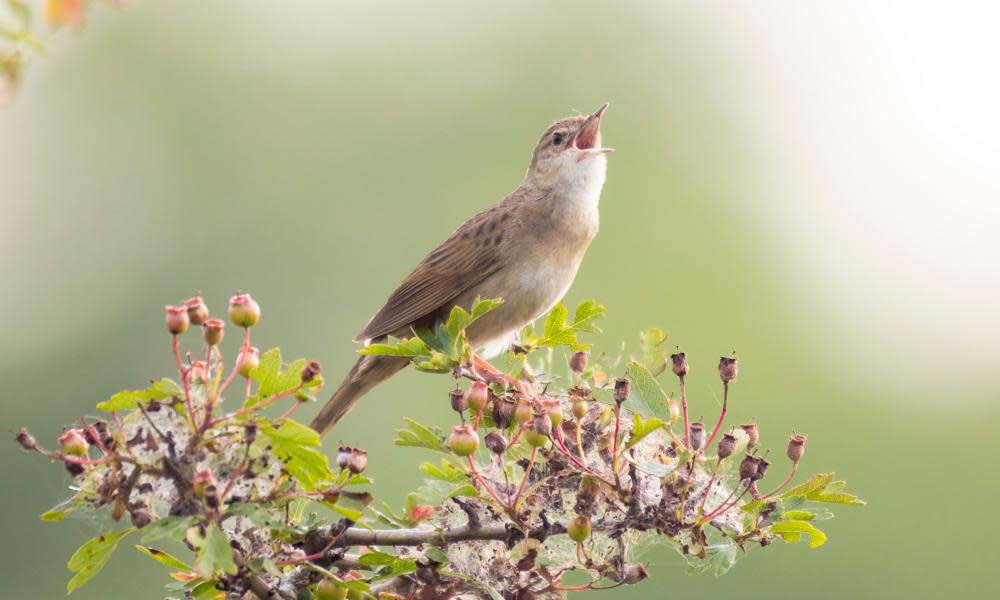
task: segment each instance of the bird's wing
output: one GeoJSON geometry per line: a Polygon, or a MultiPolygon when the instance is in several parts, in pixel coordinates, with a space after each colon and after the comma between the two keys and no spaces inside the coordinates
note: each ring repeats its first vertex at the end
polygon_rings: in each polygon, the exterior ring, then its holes
{"type": "Polygon", "coordinates": [[[449,238],[425,257],[393,293],[385,304],[371,319],[354,340],[366,341],[395,333],[437,312],[461,294],[501,269],[501,253],[509,240],[510,228],[514,226],[511,202],[502,201],[470,218],[449,238]]]}

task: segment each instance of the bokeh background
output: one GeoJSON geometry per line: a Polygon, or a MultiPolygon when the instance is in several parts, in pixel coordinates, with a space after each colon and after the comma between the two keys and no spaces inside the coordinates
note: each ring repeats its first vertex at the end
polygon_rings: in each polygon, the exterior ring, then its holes
{"type": "MultiPolygon", "coordinates": [[[[54,34],[45,57],[32,60],[20,93],[0,115],[0,408],[4,430],[26,425],[48,444],[68,421],[116,391],[168,373],[171,365],[161,308],[200,291],[217,311],[235,290],[251,291],[265,310],[255,341],[321,360],[332,384],[354,359],[351,338],[418,258],[469,216],[517,186],[538,133],[554,119],[610,101],[604,141],[615,148],[602,201],[602,228],[567,299],[598,298],[609,307],[602,347],[610,349],[657,324],[691,355],[693,414],[714,414],[719,403],[715,366],[718,355],[736,349],[743,363],[732,406],[735,420],[759,418],[766,442],[779,452],[790,429],[810,433],[806,471],[836,470],[870,505],[843,509],[825,527],[832,539],[820,550],[781,544],[749,555],[725,578],[685,576],[679,556],[664,548],[648,554],[654,581],[598,595],[607,598],[701,597],[926,598],[985,593],[996,588],[998,407],[1000,254],[1000,87],[995,76],[996,16],[987,5],[884,2],[508,2],[490,7],[454,2],[177,1],[93,5],[82,31],[54,34]]],[[[62,566],[74,548],[107,524],[84,519],[42,524],[36,515],[67,496],[68,477],[10,444],[0,444],[3,597],[62,598],[68,574],[62,566]]],[[[446,380],[409,371],[370,394],[325,443],[332,450],[340,440],[369,448],[378,493],[396,504],[418,481],[417,464],[426,456],[392,446],[392,431],[406,414],[447,425],[446,380]]],[[[74,596],[83,599],[161,598],[165,572],[125,545],[102,574],[74,596]]]]}

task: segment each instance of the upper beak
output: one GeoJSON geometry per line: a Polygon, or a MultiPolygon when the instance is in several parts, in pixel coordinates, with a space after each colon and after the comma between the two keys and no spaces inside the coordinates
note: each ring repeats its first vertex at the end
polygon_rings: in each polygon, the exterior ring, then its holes
{"type": "Polygon", "coordinates": [[[574,146],[579,150],[603,153],[613,152],[613,149],[597,147],[600,141],[600,125],[602,116],[609,104],[606,102],[587,118],[574,137],[574,146]]]}

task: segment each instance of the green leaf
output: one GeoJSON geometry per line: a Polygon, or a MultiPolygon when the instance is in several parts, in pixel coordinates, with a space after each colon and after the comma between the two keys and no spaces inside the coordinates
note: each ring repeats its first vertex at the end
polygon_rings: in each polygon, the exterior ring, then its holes
{"type": "Polygon", "coordinates": [[[356,522],[360,521],[363,515],[361,511],[352,509],[339,505],[325,504],[327,506],[352,522],[356,522]]]}
{"type": "Polygon", "coordinates": [[[236,574],[237,570],[233,557],[229,538],[215,523],[211,523],[206,529],[203,537],[195,545],[197,549],[197,558],[195,568],[202,577],[211,578],[219,571],[232,575],[236,574]]]}
{"type": "Polygon", "coordinates": [[[451,562],[446,552],[440,548],[436,547],[432,547],[427,551],[426,555],[428,558],[440,564],[445,564],[451,562]]]}
{"type": "Polygon", "coordinates": [[[149,557],[169,567],[185,571],[192,571],[192,567],[179,559],[167,553],[157,549],[147,547],[140,545],[136,545],[135,549],[149,557]]]}
{"type": "Polygon", "coordinates": [[[640,347],[642,351],[642,355],[639,362],[655,377],[665,371],[667,364],[667,351],[663,344],[667,338],[666,334],[660,328],[654,327],[650,327],[640,333],[640,347]]]}
{"type": "Polygon", "coordinates": [[[64,510],[60,509],[53,509],[39,515],[40,520],[48,522],[57,522],[63,520],[73,509],[64,510]]]}
{"type": "MultiPolygon", "coordinates": [[[[302,384],[301,373],[306,363],[305,359],[297,359],[283,368],[282,357],[280,348],[273,348],[261,355],[258,366],[250,371],[250,378],[258,383],[257,393],[246,401],[245,407],[251,407],[264,400],[273,396],[288,393],[294,390],[302,384]]],[[[317,379],[302,387],[313,387],[323,383],[317,379]]]]}
{"type": "Polygon", "coordinates": [[[168,516],[152,522],[142,529],[140,533],[142,541],[146,543],[163,539],[169,539],[173,541],[178,541],[182,540],[186,532],[196,521],[195,517],[168,516]]]}
{"type": "Polygon", "coordinates": [[[777,522],[770,527],[770,532],[781,535],[786,542],[793,543],[799,542],[800,534],[808,535],[810,539],[810,548],[816,548],[824,544],[828,537],[821,531],[808,522],[799,520],[788,520],[777,522]]]}
{"type": "Polygon", "coordinates": [[[468,478],[465,469],[460,469],[446,459],[442,459],[440,468],[432,463],[426,462],[420,465],[419,470],[426,475],[430,477],[448,482],[457,483],[467,482],[468,478]]]}
{"type": "Polygon", "coordinates": [[[587,300],[579,304],[571,321],[568,321],[568,308],[561,302],[557,303],[550,312],[544,323],[542,333],[540,337],[526,330],[526,339],[522,339],[522,345],[529,348],[566,346],[575,351],[588,349],[591,345],[581,343],[578,338],[578,334],[583,332],[596,333],[601,331],[593,321],[605,315],[605,308],[592,300],[587,300]]]}
{"type": "Polygon", "coordinates": [[[431,356],[430,351],[426,344],[418,337],[400,339],[390,336],[385,343],[373,343],[358,351],[359,354],[366,355],[380,355],[410,357],[416,357],[431,356]]]}
{"type": "Polygon", "coordinates": [[[266,420],[261,422],[261,431],[271,444],[273,453],[283,462],[284,470],[307,489],[313,489],[325,482],[331,482],[336,478],[330,469],[327,457],[318,450],[321,442],[319,434],[312,429],[291,419],[284,419],[279,427],[275,427],[266,420]]]}
{"type": "Polygon", "coordinates": [[[439,433],[409,418],[403,418],[410,429],[396,429],[397,439],[393,442],[399,446],[405,446],[420,447],[442,452],[450,453],[448,449],[444,446],[444,437],[439,433]]]}
{"type": "Polygon", "coordinates": [[[790,510],[782,513],[782,519],[785,520],[810,521],[814,520],[815,516],[813,513],[802,510],[790,510]]]}
{"type": "Polygon", "coordinates": [[[624,449],[632,448],[647,436],[663,426],[664,422],[660,419],[654,417],[649,419],[643,420],[638,413],[633,413],[633,419],[631,431],[627,442],[624,449]]]}
{"type": "Polygon", "coordinates": [[[67,592],[70,593],[86,584],[92,578],[104,567],[120,540],[132,532],[135,528],[128,528],[121,531],[100,535],[86,542],[76,550],[67,563],[67,568],[75,573],[67,585],[67,592]]]}
{"type": "Polygon", "coordinates": [[[416,561],[412,559],[402,559],[390,554],[376,551],[364,554],[360,557],[359,562],[364,565],[372,567],[377,567],[376,576],[371,580],[374,581],[395,577],[416,571],[416,561]]]}
{"type": "Polygon", "coordinates": [[[629,397],[626,402],[626,408],[640,414],[645,417],[654,417],[659,419],[663,422],[669,422],[670,416],[668,397],[647,368],[638,362],[630,362],[626,370],[626,376],[633,384],[629,397]]]}
{"type": "Polygon", "coordinates": [[[114,395],[108,400],[97,404],[96,409],[109,412],[114,411],[135,409],[137,401],[145,404],[154,399],[159,400],[184,394],[182,388],[168,377],[153,383],[149,388],[141,390],[125,390],[114,395]]]}
{"type": "Polygon", "coordinates": [[[847,484],[842,481],[833,481],[834,473],[825,473],[815,475],[806,482],[795,487],[782,494],[781,498],[788,498],[794,496],[803,496],[810,501],[860,506],[866,505],[864,501],[852,494],[840,491],[847,484]]]}

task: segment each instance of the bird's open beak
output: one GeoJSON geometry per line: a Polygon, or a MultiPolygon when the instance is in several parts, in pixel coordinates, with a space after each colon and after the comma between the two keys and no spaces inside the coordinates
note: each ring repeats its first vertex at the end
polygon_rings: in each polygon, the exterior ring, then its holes
{"type": "Polygon", "coordinates": [[[574,138],[574,147],[578,150],[588,153],[609,153],[614,151],[613,149],[600,147],[601,136],[600,133],[600,125],[602,116],[609,104],[605,102],[593,113],[588,117],[582,126],[577,132],[574,138]]]}

